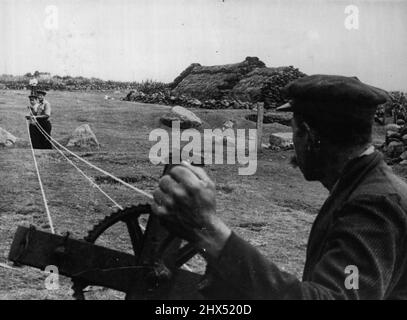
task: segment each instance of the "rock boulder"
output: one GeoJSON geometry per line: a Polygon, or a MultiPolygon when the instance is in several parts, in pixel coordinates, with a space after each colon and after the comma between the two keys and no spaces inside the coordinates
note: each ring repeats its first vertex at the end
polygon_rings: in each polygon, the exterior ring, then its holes
{"type": "Polygon", "coordinates": [[[232,129],[236,126],[235,125],[234,121],[230,120],[228,120],[224,122],[222,126],[223,131],[225,129],[232,129]]]}
{"type": "Polygon", "coordinates": [[[387,125],[386,126],[385,128],[387,132],[388,131],[398,132],[400,128],[401,127],[396,124],[392,123],[387,125]]]}
{"type": "Polygon", "coordinates": [[[292,132],[278,132],[280,133],[275,133],[271,134],[269,140],[271,147],[276,147],[284,149],[292,149],[293,147],[293,136],[292,132]]]}
{"type": "Polygon", "coordinates": [[[75,129],[67,144],[67,147],[91,148],[98,148],[101,146],[100,145],[95,135],[88,124],[84,124],[75,129]]]}
{"type": "Polygon", "coordinates": [[[396,158],[400,156],[403,152],[403,143],[401,142],[395,141],[391,141],[387,147],[387,154],[392,158],[396,158]]]}
{"type": "Polygon", "coordinates": [[[13,135],[7,131],[1,128],[0,129],[0,146],[5,147],[9,147],[15,144],[17,140],[17,138],[13,135]]]}
{"type": "Polygon", "coordinates": [[[169,113],[165,115],[160,118],[160,122],[165,125],[169,127],[172,127],[172,122],[175,121],[179,121],[180,123],[180,129],[196,128],[201,126],[203,122],[202,121],[199,117],[198,117],[192,112],[183,107],[179,106],[174,106],[169,113]]]}

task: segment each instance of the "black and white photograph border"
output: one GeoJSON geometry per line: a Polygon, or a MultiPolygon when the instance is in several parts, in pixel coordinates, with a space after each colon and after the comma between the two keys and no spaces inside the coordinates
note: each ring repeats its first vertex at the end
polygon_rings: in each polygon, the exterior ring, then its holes
{"type": "Polygon", "coordinates": [[[151,311],[157,316],[249,315],[253,312],[252,300],[398,300],[407,298],[407,152],[407,1],[395,0],[285,0],[169,0],[5,0],[0,2],[0,95],[0,300],[241,300],[241,303],[188,305],[160,303],[151,311]]]}

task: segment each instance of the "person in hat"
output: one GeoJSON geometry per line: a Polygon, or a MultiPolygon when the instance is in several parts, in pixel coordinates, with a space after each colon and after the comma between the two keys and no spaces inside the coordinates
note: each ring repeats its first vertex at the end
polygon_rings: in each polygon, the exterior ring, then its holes
{"type": "Polygon", "coordinates": [[[34,117],[37,113],[38,108],[39,104],[38,96],[34,94],[30,94],[32,95],[29,95],[29,101],[30,103],[28,107],[27,107],[29,112],[26,118],[29,122],[29,131],[30,135],[31,143],[34,149],[36,149],[40,148],[41,144],[41,138],[42,134],[41,133],[36,126],[34,122],[34,117]]]}
{"type": "MultiPolygon", "coordinates": [[[[49,102],[44,99],[46,92],[42,90],[37,90],[36,95],[38,99],[38,104],[35,111],[33,115],[31,120],[34,126],[34,118],[44,131],[51,137],[52,126],[50,121],[51,111],[51,106],[49,102]]],[[[45,135],[39,131],[39,135],[34,148],[39,149],[52,149],[52,145],[45,135]]]]}
{"type": "Polygon", "coordinates": [[[200,285],[200,289],[205,298],[216,299],[407,299],[407,269],[407,185],[384,163],[382,155],[372,146],[372,128],[376,107],[388,100],[388,94],[382,90],[363,83],[354,77],[323,75],[314,75],[301,78],[289,84],[283,91],[291,101],[279,109],[293,112],[292,126],[295,151],[295,161],[307,181],[320,181],[329,191],[329,195],[314,222],[308,241],[306,259],[302,280],[293,275],[279,269],[277,265],[265,258],[258,250],[242,239],[225,224],[216,214],[216,189],[214,183],[202,168],[194,168],[186,162],[171,169],[160,181],[154,195],[153,212],[162,220],[170,231],[192,243],[207,260],[207,271],[200,285]]]}

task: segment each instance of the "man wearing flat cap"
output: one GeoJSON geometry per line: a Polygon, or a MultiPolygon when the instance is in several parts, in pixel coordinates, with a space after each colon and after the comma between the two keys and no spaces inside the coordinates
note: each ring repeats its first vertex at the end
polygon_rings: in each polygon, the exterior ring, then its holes
{"type": "Polygon", "coordinates": [[[296,161],[306,180],[321,182],[330,192],[315,220],[309,237],[302,281],[280,269],[273,262],[268,260],[256,249],[239,237],[216,216],[215,185],[202,168],[196,168],[186,163],[174,168],[160,180],[159,188],[154,193],[154,211],[173,232],[194,244],[208,262],[206,274],[201,284],[201,291],[205,297],[215,299],[407,299],[407,185],[392,172],[372,145],[372,126],[377,106],[386,102],[388,95],[385,91],[365,84],[353,77],[314,75],[301,78],[289,84],[284,91],[290,102],[279,109],[293,111],[292,127],[296,161]],[[346,277],[357,270],[358,277],[349,282],[346,277]]]}

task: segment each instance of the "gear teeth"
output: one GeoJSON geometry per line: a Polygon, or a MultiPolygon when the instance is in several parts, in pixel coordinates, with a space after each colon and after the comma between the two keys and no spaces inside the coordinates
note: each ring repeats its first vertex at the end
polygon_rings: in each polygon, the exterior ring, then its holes
{"type": "MultiPolygon", "coordinates": [[[[129,206],[123,209],[118,209],[114,210],[111,214],[106,216],[93,226],[93,228],[89,230],[87,234],[83,239],[85,242],[95,243],[98,237],[107,229],[116,223],[125,219],[128,215],[132,215],[132,218],[137,219],[139,218],[141,214],[151,214],[151,205],[147,203],[137,205],[129,206]]],[[[85,297],[83,291],[87,285],[78,279],[72,278],[72,286],[73,294],[72,296],[76,299],[82,300],[86,298],[85,297]]]]}
{"type": "Polygon", "coordinates": [[[151,205],[147,203],[144,203],[139,205],[133,206],[129,206],[123,209],[117,209],[109,215],[105,217],[101,220],[90,230],[89,230],[87,235],[83,240],[94,243],[100,235],[98,231],[103,225],[103,229],[109,228],[112,224],[111,220],[114,220],[113,224],[118,221],[122,221],[126,216],[130,214],[134,214],[137,218],[142,214],[147,213],[151,213],[151,205]],[[119,215],[120,217],[115,217],[119,215]]]}

